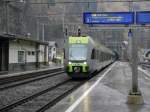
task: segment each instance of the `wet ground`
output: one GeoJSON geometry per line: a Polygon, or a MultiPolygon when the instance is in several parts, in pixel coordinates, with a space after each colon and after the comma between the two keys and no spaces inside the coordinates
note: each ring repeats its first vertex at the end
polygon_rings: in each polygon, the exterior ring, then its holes
{"type": "Polygon", "coordinates": [[[91,80],[69,96],[50,109],[45,112],[150,112],[150,77],[149,77],[143,73],[144,72],[139,71],[139,86],[143,96],[144,100],[144,104],[142,105],[130,105],[126,103],[128,94],[131,87],[131,70],[128,63],[124,62],[117,62],[112,68],[111,70],[100,73],[98,76],[91,80]],[[107,74],[100,80],[96,86],[94,86],[90,92],[88,90],[102,77],[105,72],[107,72],[107,74]]]}

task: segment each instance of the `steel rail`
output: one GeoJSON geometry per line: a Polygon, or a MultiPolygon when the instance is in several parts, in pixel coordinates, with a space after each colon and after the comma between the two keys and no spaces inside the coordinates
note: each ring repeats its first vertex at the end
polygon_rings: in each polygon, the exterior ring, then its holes
{"type": "Polygon", "coordinates": [[[15,102],[15,103],[8,105],[0,109],[0,112],[5,112],[10,110],[16,107],[29,101],[39,96],[41,96],[41,95],[53,90],[60,86],[61,86],[69,82],[70,80],[71,79],[67,80],[57,84],[57,85],[54,86],[41,91],[36,93],[32,95],[27,97],[15,102]]]}
{"type": "Polygon", "coordinates": [[[53,73],[59,70],[63,70],[63,68],[57,68],[55,69],[46,69],[44,70],[45,69],[41,70],[37,71],[39,70],[35,71],[36,70],[30,71],[26,71],[17,73],[13,73],[9,75],[9,74],[5,76],[5,75],[1,77],[0,78],[0,85],[2,85],[10,83],[17,81],[23,80],[35,77],[41,76],[45,74],[52,73],[53,73]]]}
{"type": "Polygon", "coordinates": [[[40,80],[47,78],[53,77],[58,75],[62,75],[61,74],[66,72],[63,71],[58,71],[60,72],[49,73],[51,74],[43,75],[41,77],[41,75],[37,77],[26,79],[25,80],[16,82],[11,84],[12,83],[3,85],[0,87],[0,91],[3,91],[7,89],[13,88],[19,86],[20,86],[30,83],[40,80]]]}
{"type": "Polygon", "coordinates": [[[83,81],[85,82],[82,82],[78,84],[74,87],[73,87],[62,94],[55,98],[51,101],[47,103],[47,104],[43,106],[35,112],[43,112],[53,106],[58,102],[71,93],[79,87],[87,81],[83,81]]]}
{"type": "MultiPolygon", "coordinates": [[[[72,84],[73,81],[70,79],[67,80],[62,82],[61,82],[52,87],[46,89],[36,93],[20,100],[15,102],[0,109],[0,112],[5,112],[16,108],[15,107],[17,108],[17,106],[19,106],[32,100],[34,100],[34,99],[39,97],[39,96],[41,97],[43,95],[47,96],[45,94],[49,92],[53,92],[53,91],[58,89],[62,86],[66,85],[67,83],[67,86],[71,84],[68,84],[70,81],[71,83],[72,84]]],[[[58,96],[42,106],[41,105],[41,109],[40,107],[36,112],[43,112],[54,105],[58,102],[63,98],[65,97],[76,89],[83,84],[87,82],[87,80],[83,80],[85,81],[79,82],[78,81],[77,85],[71,85],[72,86],[74,87],[69,88],[69,89],[58,96]]],[[[94,73],[93,74],[91,78],[90,76],[90,79],[97,75],[100,71],[102,71],[110,65],[111,65],[111,63],[109,64],[99,71],[98,71],[94,73]]],[[[43,98],[45,98],[44,96],[43,98]]]]}
{"type": "MultiPolygon", "coordinates": [[[[135,3],[141,2],[139,3],[144,2],[150,2],[150,0],[135,0],[137,1],[129,0],[110,0],[112,1],[104,0],[98,0],[94,1],[68,1],[60,2],[62,1],[50,2],[27,2],[30,4],[77,4],[82,3],[83,4],[96,3],[111,3],[116,2],[114,3],[118,2],[122,3],[120,2],[126,3],[130,3],[128,2],[135,3]]],[[[17,3],[27,3],[25,2],[20,2],[14,1],[10,1],[8,2],[17,3]]]]}

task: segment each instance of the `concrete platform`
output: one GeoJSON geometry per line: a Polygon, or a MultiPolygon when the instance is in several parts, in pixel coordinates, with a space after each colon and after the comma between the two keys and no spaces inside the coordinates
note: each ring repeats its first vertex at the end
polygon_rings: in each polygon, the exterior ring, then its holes
{"type": "Polygon", "coordinates": [[[20,76],[21,75],[28,75],[29,74],[30,75],[32,73],[37,73],[47,71],[55,70],[56,69],[63,68],[63,66],[48,66],[44,68],[42,68],[31,70],[22,71],[12,72],[7,72],[1,73],[0,78],[0,80],[12,77],[20,76]]]}
{"type": "Polygon", "coordinates": [[[149,72],[146,76],[145,73],[141,70],[143,69],[139,70],[139,84],[144,100],[144,104],[142,105],[133,105],[127,104],[127,99],[129,91],[131,88],[131,70],[128,63],[124,62],[116,62],[106,70],[102,73],[99,74],[99,75],[92,79],[68,96],[51,108],[46,111],[47,112],[150,112],[150,77],[148,77],[149,72]]]}

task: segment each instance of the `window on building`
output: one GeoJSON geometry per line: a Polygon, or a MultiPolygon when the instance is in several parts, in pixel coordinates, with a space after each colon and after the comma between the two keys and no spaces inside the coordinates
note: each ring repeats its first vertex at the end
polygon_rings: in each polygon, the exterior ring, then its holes
{"type": "Polygon", "coordinates": [[[24,63],[25,61],[25,51],[18,51],[18,62],[20,63],[24,63]]]}
{"type": "Polygon", "coordinates": [[[32,55],[35,55],[35,53],[36,52],[32,51],[32,55]]]}
{"type": "Polygon", "coordinates": [[[55,0],[48,0],[48,8],[51,6],[55,6],[55,0]]]}
{"type": "Polygon", "coordinates": [[[28,55],[31,55],[31,51],[28,51],[28,55]]]}

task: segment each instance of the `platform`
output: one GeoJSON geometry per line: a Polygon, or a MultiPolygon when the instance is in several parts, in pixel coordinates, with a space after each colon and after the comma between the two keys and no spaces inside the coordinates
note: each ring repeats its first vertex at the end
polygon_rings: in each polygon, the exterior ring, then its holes
{"type": "Polygon", "coordinates": [[[30,70],[21,71],[11,72],[5,72],[0,75],[0,80],[6,78],[13,77],[21,75],[27,75],[33,73],[37,73],[47,71],[55,70],[56,69],[63,68],[63,66],[61,65],[51,65],[49,66],[48,66],[41,68],[30,70]]]}
{"type": "Polygon", "coordinates": [[[146,72],[139,68],[139,86],[143,96],[144,100],[144,104],[142,105],[131,105],[127,104],[127,98],[129,91],[131,88],[131,70],[128,63],[126,62],[116,62],[112,65],[106,70],[101,73],[97,76],[90,80],[71,94],[58,103],[54,106],[46,111],[47,112],[150,112],[150,79],[149,72],[146,72]]]}

